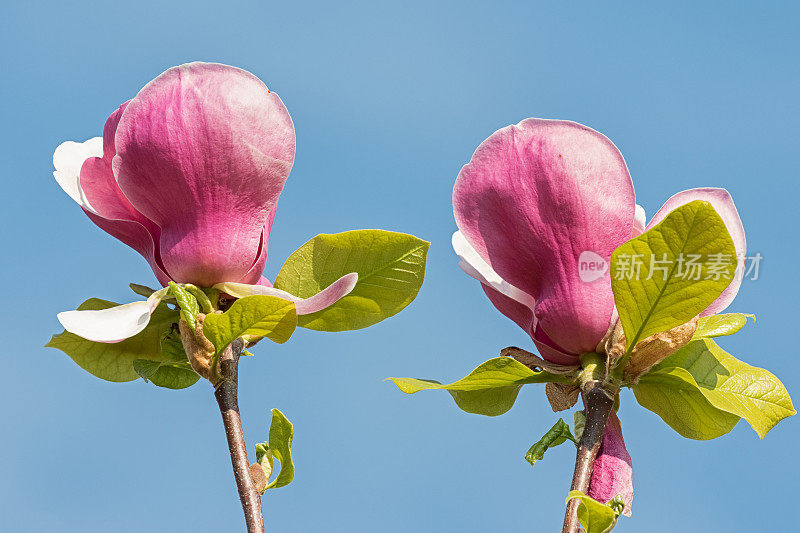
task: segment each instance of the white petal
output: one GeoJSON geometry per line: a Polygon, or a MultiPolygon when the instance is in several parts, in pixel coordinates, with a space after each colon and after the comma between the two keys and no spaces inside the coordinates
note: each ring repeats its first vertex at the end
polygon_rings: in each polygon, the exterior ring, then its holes
{"type": "Polygon", "coordinates": [[[477,280],[493,288],[502,294],[534,310],[536,302],[535,298],[501,278],[468,242],[460,231],[456,231],[452,237],[452,247],[461,260],[459,265],[465,273],[477,280]]]}
{"type": "Polygon", "coordinates": [[[94,212],[80,187],[80,170],[85,160],[91,157],[103,157],[103,137],[94,137],[82,143],[71,141],[64,142],[57,147],[53,156],[53,162],[55,169],[53,174],[57,182],[68,195],[81,206],[94,212]]]}
{"type": "Polygon", "coordinates": [[[306,299],[301,298],[279,289],[258,285],[252,285],[237,283],[220,283],[212,287],[237,298],[254,295],[261,295],[274,296],[294,302],[297,315],[310,314],[319,311],[328,307],[351,292],[358,282],[358,273],[350,273],[343,276],[322,291],[306,299]]]}
{"type": "Polygon", "coordinates": [[[635,208],[634,227],[638,229],[640,234],[644,230],[646,223],[646,214],[644,208],[640,205],[636,203],[635,208]]]}
{"type": "Polygon", "coordinates": [[[135,335],[145,329],[153,312],[166,294],[169,289],[165,288],[154,293],[145,301],[134,302],[102,310],[78,310],[59,313],[57,318],[67,331],[94,342],[111,343],[119,342],[135,335]]]}

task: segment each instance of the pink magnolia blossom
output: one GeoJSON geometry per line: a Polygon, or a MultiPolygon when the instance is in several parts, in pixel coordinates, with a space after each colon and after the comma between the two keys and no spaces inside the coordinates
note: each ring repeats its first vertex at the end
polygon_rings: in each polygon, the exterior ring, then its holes
{"type": "MultiPolygon", "coordinates": [[[[331,304],[352,290],[358,274],[349,274],[333,284],[332,288],[305,301],[271,287],[271,282],[262,276],[266,261],[269,236],[279,197],[295,157],[295,133],[291,118],[281,99],[250,72],[221,64],[193,63],[170,68],[146,85],[134,98],[122,104],[106,121],[102,136],[82,143],[66,142],[57,147],[53,158],[56,180],[97,226],[139,252],[149,264],[162,286],[172,281],[206,287],[227,283],[240,284],[239,293],[276,295],[297,302],[298,313],[314,312],[331,304]]],[[[106,311],[72,311],[58,315],[66,329],[91,340],[114,343],[141,331],[166,291],[160,291],[146,302],[137,302],[106,311]]]]}
{"type": "MultiPolygon", "coordinates": [[[[582,252],[594,252],[609,265],[611,254],[618,246],[661,221],[672,209],[695,200],[707,200],[720,215],[733,239],[738,257],[744,257],[746,249],[744,231],[732,199],[725,189],[706,188],[683,191],[670,198],[645,227],[645,210],[636,204],[633,183],[622,155],[608,138],[589,128],[569,121],[529,119],[497,131],[479,146],[456,180],[453,196],[454,214],[459,230],[452,238],[463,271],[478,280],[493,305],[527,332],[544,358],[554,363],[575,364],[580,353],[593,352],[617,319],[609,273],[588,283],[579,276],[579,258],[582,252]]],[[[633,494],[630,456],[624,446],[619,419],[613,414],[607,426],[600,454],[596,461],[589,494],[603,503],[621,493],[629,509],[633,494]]],[[[741,285],[742,273],[740,268],[731,284],[702,315],[717,313],[729,305],[741,285]]]]}

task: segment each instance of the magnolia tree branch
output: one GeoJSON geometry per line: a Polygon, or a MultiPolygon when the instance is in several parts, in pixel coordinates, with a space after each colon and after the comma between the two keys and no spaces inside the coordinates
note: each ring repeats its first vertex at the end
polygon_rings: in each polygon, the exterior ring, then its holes
{"type": "MultiPolygon", "coordinates": [[[[607,421],[614,403],[614,395],[603,389],[601,381],[592,379],[583,382],[581,389],[585,404],[585,413],[586,417],[584,430],[578,444],[577,454],[574,472],[570,490],[577,490],[588,494],[593,467],[602,441],[607,421]]],[[[568,502],[563,526],[562,533],[577,533],[580,525],[577,517],[578,499],[572,499],[568,502]]]]}
{"type": "Polygon", "coordinates": [[[219,379],[215,387],[215,396],[219,406],[227,439],[233,469],[239,495],[243,509],[248,533],[265,533],[260,494],[257,490],[249,472],[249,463],[238,405],[238,362],[243,346],[241,340],[236,339],[229,347],[224,350],[219,359],[219,379]]]}

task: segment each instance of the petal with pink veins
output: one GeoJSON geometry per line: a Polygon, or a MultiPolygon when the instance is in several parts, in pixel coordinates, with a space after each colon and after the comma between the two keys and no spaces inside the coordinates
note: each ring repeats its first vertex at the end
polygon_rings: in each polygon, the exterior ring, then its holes
{"type": "Polygon", "coordinates": [[[294,302],[297,315],[306,315],[322,310],[332,305],[352,291],[358,282],[358,273],[350,273],[343,276],[318,293],[308,298],[301,298],[279,289],[270,286],[260,285],[253,285],[227,282],[214,285],[214,288],[233,297],[238,298],[255,295],[261,295],[274,296],[294,302]]]}
{"type": "Polygon", "coordinates": [[[579,278],[578,259],[582,251],[592,251],[608,262],[614,249],[630,238],[635,217],[635,200],[632,182],[622,155],[606,137],[587,127],[568,121],[529,119],[497,131],[479,146],[469,163],[462,168],[454,186],[453,202],[456,221],[467,242],[502,279],[536,299],[537,330],[562,352],[572,354],[592,351],[608,329],[614,306],[609,277],[586,284],[579,278]]]}
{"type": "Polygon", "coordinates": [[[145,86],[129,104],[122,116],[115,137],[116,155],[113,161],[113,171],[121,190],[135,208],[161,229],[158,246],[163,266],[173,279],[206,287],[223,282],[247,279],[256,282],[261,273],[250,274],[270,236],[265,229],[293,163],[295,150],[295,136],[292,121],[280,98],[253,75],[241,69],[219,64],[191,63],[169,69],[145,86]]]}
{"type": "Polygon", "coordinates": [[[66,330],[87,340],[104,343],[116,343],[131,337],[143,331],[149,323],[151,315],[169,290],[165,288],[155,292],[145,301],[140,301],[121,305],[101,310],[78,310],[59,313],[56,317],[66,330]]]}
{"type": "Polygon", "coordinates": [[[588,495],[600,502],[606,503],[617,495],[621,496],[625,504],[624,515],[630,516],[633,497],[632,470],[631,458],[626,448],[622,434],[620,421],[613,409],[607,423],[600,449],[594,463],[588,495]]]}
{"type": "MultiPolygon", "coordinates": [[[[733,241],[738,260],[743,262],[746,255],[746,241],[744,229],[736,207],[731,196],[728,191],[722,188],[694,188],[677,193],[668,199],[647,225],[647,230],[660,222],[671,212],[676,208],[696,200],[700,200],[709,202],[722,219],[733,241]]],[[[743,264],[740,263],[730,284],[722,293],[700,316],[706,316],[718,313],[728,307],[735,297],[741,285],[744,273],[743,264]]],[[[736,257],[730,259],[736,262],[736,257]]]]}

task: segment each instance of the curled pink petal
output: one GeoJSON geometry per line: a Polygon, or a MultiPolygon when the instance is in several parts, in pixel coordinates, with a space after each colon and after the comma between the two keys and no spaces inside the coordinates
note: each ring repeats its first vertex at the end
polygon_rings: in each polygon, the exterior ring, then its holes
{"type": "Polygon", "coordinates": [[[261,295],[274,296],[294,302],[297,315],[304,315],[313,313],[329,307],[351,292],[357,284],[358,278],[358,273],[350,273],[341,277],[323,290],[308,298],[303,299],[280,289],[276,289],[270,285],[253,285],[227,282],[214,285],[214,288],[232,296],[238,298],[254,295],[261,295]]]}
{"type": "MultiPolygon", "coordinates": [[[[720,312],[726,308],[732,302],[739,290],[744,273],[742,266],[746,253],[746,240],[743,226],[737,210],[732,198],[728,191],[722,188],[694,188],[677,193],[668,199],[647,225],[648,229],[659,223],[673,210],[692,201],[701,200],[709,202],[722,219],[733,241],[737,256],[740,263],[730,284],[722,293],[700,316],[706,316],[720,312]]],[[[730,261],[736,261],[735,257],[730,261]]]]}
{"type": "Polygon", "coordinates": [[[110,116],[105,125],[103,139],[103,153],[98,157],[89,157],[83,163],[80,170],[80,187],[91,207],[83,207],[91,220],[102,229],[139,252],[149,263],[160,283],[165,286],[171,278],[161,264],[156,246],[160,233],[160,228],[135,209],[119,188],[113,174],[111,166],[115,151],[114,138],[118,123],[128,103],[124,103],[110,116]]]}
{"type": "Polygon", "coordinates": [[[263,286],[266,287],[273,287],[273,285],[271,281],[262,275],[261,277],[255,285],[263,286]]]}
{"type": "Polygon", "coordinates": [[[173,279],[206,287],[222,282],[242,280],[257,281],[261,273],[252,270],[267,249],[269,220],[293,163],[295,148],[294,128],[290,116],[277,94],[270,92],[260,79],[243,70],[219,64],[192,63],[169,69],[144,87],[128,105],[121,117],[115,138],[116,153],[112,167],[121,191],[136,209],[161,229],[158,245],[162,265],[173,279]]]}
{"type": "Polygon", "coordinates": [[[154,293],[145,301],[135,302],[101,310],[78,310],[59,313],[57,317],[65,330],[91,341],[105,343],[116,343],[136,335],[145,329],[153,312],[166,294],[166,288],[154,293]]]}
{"type": "Polygon", "coordinates": [[[598,455],[595,460],[588,495],[600,502],[606,503],[614,497],[619,494],[625,503],[624,515],[630,516],[630,510],[633,498],[632,469],[631,457],[626,448],[622,434],[620,421],[613,409],[606,425],[605,431],[598,455]]]}
{"type": "MultiPolygon", "coordinates": [[[[268,217],[263,229],[260,243],[255,261],[243,278],[234,281],[245,284],[261,284],[261,280],[267,280],[261,275],[264,270],[266,263],[268,247],[268,238],[270,234],[277,208],[277,203],[273,208],[268,217]]],[[[271,287],[271,282],[267,281],[271,287]]]]}
{"type": "Polygon", "coordinates": [[[569,355],[592,351],[608,329],[614,305],[609,276],[586,284],[579,278],[578,259],[583,251],[592,251],[608,262],[614,249],[630,238],[635,214],[633,185],[623,158],[612,142],[597,132],[579,124],[563,121],[529,119],[497,131],[479,146],[469,163],[462,168],[454,187],[453,200],[456,222],[467,241],[501,278],[535,299],[536,330],[549,340],[547,345],[569,355]]]}
{"type": "Polygon", "coordinates": [[[532,335],[534,327],[534,320],[533,309],[526,305],[498,291],[490,285],[482,282],[481,286],[484,292],[496,309],[513,321],[520,327],[528,333],[532,335]]]}
{"type": "Polygon", "coordinates": [[[535,308],[536,302],[533,297],[502,279],[480,256],[464,237],[461,231],[456,231],[452,237],[452,247],[461,260],[459,264],[463,271],[480,282],[491,287],[502,294],[524,305],[532,310],[535,308]]]}

